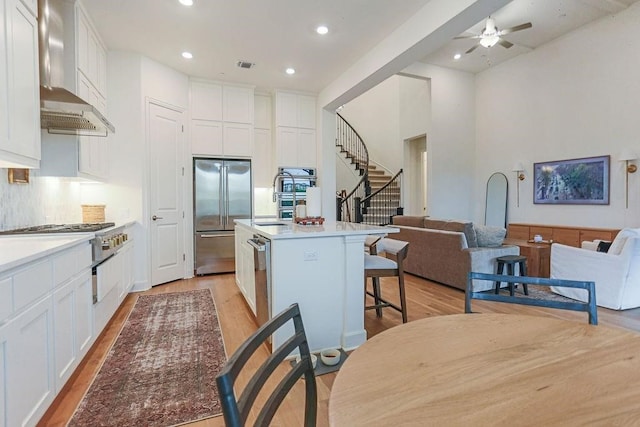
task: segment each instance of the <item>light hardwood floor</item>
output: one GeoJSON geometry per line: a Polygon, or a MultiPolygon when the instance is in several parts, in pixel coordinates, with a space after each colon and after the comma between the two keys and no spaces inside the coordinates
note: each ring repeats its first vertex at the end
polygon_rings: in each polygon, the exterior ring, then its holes
{"type": "MultiPolygon", "coordinates": [[[[139,295],[182,291],[194,289],[211,289],[217,309],[227,353],[231,354],[257,327],[236,285],[234,274],[222,274],[177,281],[155,287],[148,291],[129,295],[41,421],[39,426],[63,426],[68,422],[102,363],[139,295]]],[[[409,321],[431,316],[464,313],[464,292],[459,290],[427,281],[412,275],[405,275],[409,321]]],[[[475,312],[515,313],[554,317],[587,322],[587,314],[516,305],[474,301],[473,308],[475,312]]],[[[298,384],[292,393],[288,396],[273,422],[273,426],[302,426],[302,409],[304,405],[303,385],[298,384]]],[[[617,311],[599,308],[598,312],[600,325],[624,328],[640,332],[640,309],[617,311]]],[[[370,337],[401,323],[400,313],[386,308],[381,319],[375,317],[375,313],[372,309],[365,313],[365,326],[370,337]]],[[[318,426],[328,426],[328,404],[330,392],[336,373],[317,376],[318,396],[318,426]]],[[[397,298],[397,280],[384,278],[382,282],[383,294],[388,298],[397,298]]],[[[221,416],[187,425],[197,427],[215,427],[225,425],[221,416]]],[[[256,358],[265,358],[268,354],[266,348],[256,358]]],[[[260,360],[251,361],[254,367],[260,360]]]]}

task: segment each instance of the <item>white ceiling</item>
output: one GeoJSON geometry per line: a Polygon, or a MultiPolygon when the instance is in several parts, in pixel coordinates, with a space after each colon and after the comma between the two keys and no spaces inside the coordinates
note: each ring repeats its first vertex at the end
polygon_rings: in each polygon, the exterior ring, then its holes
{"type": "Polygon", "coordinates": [[[196,0],[193,6],[185,7],[176,0],[82,0],[85,5],[108,49],[138,52],[191,76],[250,84],[266,89],[281,88],[318,92],[334,80],[347,68],[425,5],[429,0],[196,0]],[[239,59],[257,64],[251,69],[240,69],[235,65],[239,59]],[[314,31],[319,24],[328,25],[330,33],[322,37],[314,31]],[[183,50],[191,51],[195,57],[188,62],[180,56],[183,50]],[[283,72],[288,66],[297,69],[296,75],[288,76],[283,72]]]}
{"type": "MultiPolygon", "coordinates": [[[[82,0],[109,50],[120,50],[137,52],[191,76],[254,85],[260,89],[282,88],[315,92],[320,91],[431,0],[195,0],[192,7],[184,7],[176,0],[82,0]],[[315,28],[320,24],[328,25],[330,32],[325,36],[316,35],[315,28]],[[236,67],[238,60],[254,62],[256,66],[249,70],[236,67]],[[186,49],[194,54],[193,60],[185,60],[180,55],[186,49]],[[286,67],[294,67],[298,72],[290,77],[284,73],[286,67]]],[[[478,72],[537,47],[598,18],[618,12],[638,0],[515,0],[492,15],[499,29],[511,27],[526,22],[532,22],[533,28],[506,35],[505,39],[516,44],[508,50],[498,45],[490,49],[480,48],[454,62],[453,55],[457,52],[462,53],[474,44],[474,39],[453,40],[423,60],[425,62],[472,72],[478,72]]],[[[484,26],[484,20],[467,31],[480,34],[484,26]]]]}
{"type": "MultiPolygon", "coordinates": [[[[582,26],[605,16],[611,16],[639,0],[514,0],[491,15],[499,29],[509,28],[523,23],[532,22],[532,28],[505,35],[504,39],[515,44],[508,49],[498,45],[488,49],[480,46],[468,55],[464,53],[476,43],[477,39],[463,39],[453,40],[437,51],[424,58],[423,62],[476,73],[534,49],[582,26]],[[460,60],[454,60],[455,53],[462,53],[460,60]]],[[[485,22],[481,21],[461,35],[481,34],[485,26],[485,22]]]]}

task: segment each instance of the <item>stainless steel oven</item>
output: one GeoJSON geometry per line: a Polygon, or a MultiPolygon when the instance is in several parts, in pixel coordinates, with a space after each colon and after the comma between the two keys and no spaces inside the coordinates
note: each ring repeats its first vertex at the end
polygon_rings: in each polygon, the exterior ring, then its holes
{"type": "Polygon", "coordinates": [[[285,174],[280,181],[280,188],[277,190],[281,192],[277,207],[278,213],[278,218],[283,219],[292,219],[295,207],[293,205],[293,193],[295,190],[296,198],[296,202],[303,201],[306,199],[306,192],[307,188],[316,186],[317,177],[315,168],[298,168],[280,167],[278,170],[279,173],[285,172],[289,173],[293,176],[293,180],[285,174]],[[295,181],[295,189],[292,182],[295,181]]]}

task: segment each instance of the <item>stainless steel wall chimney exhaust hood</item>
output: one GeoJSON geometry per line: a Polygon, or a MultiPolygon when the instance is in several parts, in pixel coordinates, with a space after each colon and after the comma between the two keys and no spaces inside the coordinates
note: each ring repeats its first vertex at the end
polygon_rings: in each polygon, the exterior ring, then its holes
{"type": "MultiPolygon", "coordinates": [[[[60,134],[102,136],[107,136],[109,131],[115,132],[115,128],[95,107],[64,88],[65,81],[64,76],[65,57],[64,46],[65,5],[63,0],[38,0],[40,78],[41,128],[47,129],[49,133],[60,134]]],[[[75,72],[74,69],[67,72],[75,72]]]]}

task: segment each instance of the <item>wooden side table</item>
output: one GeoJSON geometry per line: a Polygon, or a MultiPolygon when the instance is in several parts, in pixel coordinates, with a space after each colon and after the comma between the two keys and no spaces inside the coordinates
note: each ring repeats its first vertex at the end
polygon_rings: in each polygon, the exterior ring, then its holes
{"type": "Polygon", "coordinates": [[[523,240],[507,238],[503,241],[505,245],[517,245],[520,249],[520,255],[525,256],[527,259],[528,276],[539,277],[550,277],[550,243],[535,243],[523,240]]]}

